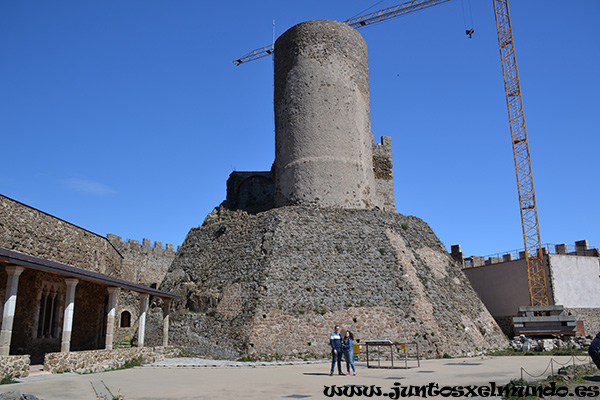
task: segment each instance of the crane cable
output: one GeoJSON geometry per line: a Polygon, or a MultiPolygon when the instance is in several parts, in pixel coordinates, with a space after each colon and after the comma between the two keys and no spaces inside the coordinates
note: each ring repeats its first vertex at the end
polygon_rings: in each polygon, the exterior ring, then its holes
{"type": "Polygon", "coordinates": [[[466,0],[468,4],[467,9],[468,7],[469,17],[469,21],[467,21],[467,18],[465,8],[465,0],[461,0],[461,4],[464,24],[465,29],[465,33],[470,37],[468,38],[472,38],[472,34],[474,33],[474,25],[473,20],[472,9],[470,0],[466,0]]]}
{"type": "Polygon", "coordinates": [[[356,14],[349,18],[350,19],[352,19],[358,16],[365,14],[366,12],[379,4],[383,3],[386,0],[381,0],[366,9],[356,14]]]}

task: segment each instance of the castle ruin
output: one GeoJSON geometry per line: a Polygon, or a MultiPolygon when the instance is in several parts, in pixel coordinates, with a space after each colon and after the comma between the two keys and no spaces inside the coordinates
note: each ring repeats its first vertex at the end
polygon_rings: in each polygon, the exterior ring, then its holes
{"type": "Polygon", "coordinates": [[[309,21],[290,28],[275,42],[275,139],[276,155],[271,172],[233,172],[227,183],[227,199],[207,217],[202,226],[191,229],[160,287],[181,297],[173,303],[172,331],[174,342],[193,352],[224,357],[320,357],[329,352],[328,334],[335,323],[353,331],[359,340],[378,339],[418,343],[426,356],[463,355],[507,347],[507,340],[460,270],[428,225],[417,217],[398,215],[395,208],[390,138],[382,137],[382,144],[375,144],[371,133],[367,47],[360,33],[342,23],[331,21],[309,21]]]}

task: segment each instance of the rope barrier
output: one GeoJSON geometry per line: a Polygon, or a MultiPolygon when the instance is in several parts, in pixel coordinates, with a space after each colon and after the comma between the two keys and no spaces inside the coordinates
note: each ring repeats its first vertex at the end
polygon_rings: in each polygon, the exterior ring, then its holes
{"type": "Polygon", "coordinates": [[[568,365],[573,360],[574,356],[571,356],[571,357],[567,362],[563,364],[559,362],[557,360],[551,359],[550,361],[552,362],[553,361],[557,364],[563,366],[568,365]]]}
{"type": "MultiPolygon", "coordinates": [[[[522,367],[521,368],[521,379],[523,381],[524,373],[530,377],[534,378],[539,378],[545,375],[549,368],[551,369],[551,376],[553,380],[555,375],[554,372],[554,363],[555,363],[561,366],[566,366],[572,362],[573,368],[573,375],[575,375],[575,361],[585,361],[585,364],[589,364],[591,362],[589,356],[582,359],[580,359],[573,354],[570,359],[566,363],[562,364],[553,358],[551,358],[548,365],[544,371],[539,375],[535,375],[531,374],[522,367]]],[[[584,364],[579,364],[582,365],[584,364]]]]}
{"type": "Polygon", "coordinates": [[[589,355],[584,357],[583,359],[579,359],[578,357],[574,355],[573,357],[578,361],[587,361],[587,363],[588,363],[592,362],[589,360],[591,359],[589,355]]]}
{"type": "Polygon", "coordinates": [[[521,369],[521,380],[523,380],[523,372],[524,372],[529,376],[533,378],[537,378],[541,377],[546,373],[548,369],[551,365],[551,363],[549,363],[545,370],[539,376],[535,376],[526,371],[522,366],[521,369]]]}

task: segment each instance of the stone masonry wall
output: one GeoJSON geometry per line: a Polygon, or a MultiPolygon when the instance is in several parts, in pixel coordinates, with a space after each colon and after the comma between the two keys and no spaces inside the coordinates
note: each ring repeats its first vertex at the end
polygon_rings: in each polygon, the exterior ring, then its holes
{"type": "Polygon", "coordinates": [[[283,207],[255,215],[219,209],[208,216],[203,226],[190,231],[161,287],[181,296],[181,300],[174,301],[170,331],[171,343],[182,346],[191,352],[226,357],[237,357],[245,354],[258,358],[281,357],[321,357],[329,352],[328,338],[335,323],[355,333],[357,340],[388,339],[399,342],[418,342],[424,356],[463,355],[507,347],[508,342],[469,284],[466,278],[426,223],[418,218],[371,210],[313,209],[298,207],[283,207]]]}
{"type": "Polygon", "coordinates": [[[578,321],[583,321],[585,331],[585,335],[593,337],[600,331],[600,308],[565,308],[565,312],[572,315],[576,317],[578,321]]]}
{"type": "Polygon", "coordinates": [[[382,136],[380,144],[374,143],[372,148],[373,152],[373,165],[376,189],[377,193],[383,198],[384,204],[384,210],[392,212],[396,212],[393,173],[392,146],[390,137],[382,136]]]}
{"type": "Polygon", "coordinates": [[[123,367],[125,363],[130,362],[136,359],[140,360],[142,364],[150,363],[162,360],[166,357],[171,357],[177,354],[179,351],[171,347],[161,348],[153,348],[147,347],[139,348],[135,348],[70,352],[47,353],[44,362],[44,370],[53,373],[73,372],[81,374],[86,373],[101,372],[112,369],[123,367]]]}
{"type": "Polygon", "coordinates": [[[55,217],[8,198],[0,194],[0,246],[12,250],[86,269],[121,278],[120,271],[122,257],[110,242],[105,238],[55,217]]]}
{"type": "Polygon", "coordinates": [[[9,376],[13,378],[18,378],[27,377],[29,374],[30,359],[29,355],[12,355],[10,356],[0,356],[0,381],[4,378],[9,376]]]}

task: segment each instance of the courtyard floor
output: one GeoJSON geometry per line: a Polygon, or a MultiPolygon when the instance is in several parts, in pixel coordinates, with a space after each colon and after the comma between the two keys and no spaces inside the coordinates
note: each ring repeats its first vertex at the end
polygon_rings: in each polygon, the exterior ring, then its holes
{"type": "MultiPolygon", "coordinates": [[[[522,367],[530,374],[548,376],[550,369],[545,372],[552,358],[560,363],[567,363],[570,357],[564,356],[515,356],[511,357],[481,357],[450,359],[422,360],[419,368],[413,362],[410,369],[385,369],[367,368],[364,362],[357,363],[358,376],[329,376],[330,364],[326,361],[280,365],[265,363],[241,363],[188,358],[168,359],[158,363],[130,369],[83,375],[69,373],[53,375],[37,372],[26,378],[18,379],[19,383],[0,386],[0,393],[15,391],[32,394],[43,400],[75,399],[92,400],[104,395],[121,393],[125,400],[216,399],[314,399],[330,398],[324,394],[324,388],[333,386],[359,385],[380,387],[383,394],[375,397],[391,397],[393,387],[428,385],[432,382],[440,386],[465,386],[470,385],[489,386],[491,381],[500,386],[514,379],[520,379],[522,367]]],[[[587,385],[600,385],[592,379],[587,385]]],[[[535,380],[525,375],[526,380],[535,380]]],[[[341,399],[346,396],[333,396],[341,399]]],[[[554,364],[555,374],[558,367],[554,364]]]]}

